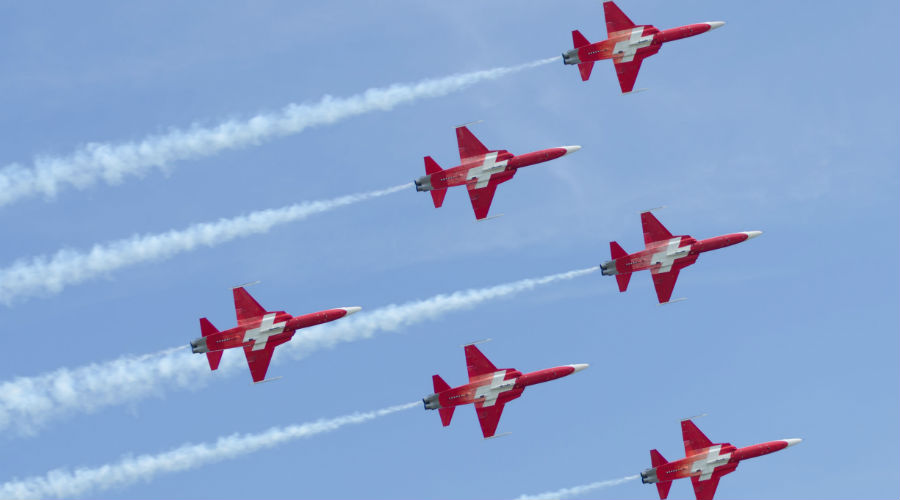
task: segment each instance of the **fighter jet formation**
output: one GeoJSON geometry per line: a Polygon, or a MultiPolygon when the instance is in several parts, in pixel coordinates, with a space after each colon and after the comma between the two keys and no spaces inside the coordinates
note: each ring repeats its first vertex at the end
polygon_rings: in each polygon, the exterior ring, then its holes
{"type": "MultiPolygon", "coordinates": [[[[562,146],[516,155],[504,149],[489,149],[464,125],[455,127],[460,164],[444,169],[430,156],[424,156],[425,175],[414,180],[416,191],[430,193],[435,208],[442,208],[448,188],[465,185],[477,222],[488,218],[497,186],[513,178],[520,168],[560,158],[579,150],[582,146],[562,146]]],[[[499,369],[472,343],[464,346],[469,383],[452,388],[439,374],[432,375],[433,393],[421,399],[426,410],[437,410],[444,428],[449,426],[457,406],[473,404],[484,439],[494,438],[506,404],[522,395],[527,387],[570,375],[588,368],[587,364],[564,365],[528,373],[509,368],[499,369]]],[[[297,330],[337,319],[357,311],[358,307],[332,309],[295,317],[283,312],[266,312],[242,287],[233,289],[238,326],[220,333],[205,317],[200,320],[202,337],[191,342],[193,353],[206,353],[211,370],[216,370],[224,349],[243,347],[254,382],[263,381],[275,346],[290,340],[297,330]]],[[[698,240],[688,235],[674,236],[649,210],[640,214],[645,248],[629,254],[615,241],[610,242],[611,259],[599,265],[602,275],[615,276],[620,293],[627,290],[633,272],[650,270],[659,304],[669,303],[680,271],[696,262],[700,254],[740,243],[760,235],[762,231],[746,231],[698,240]]],[[[649,25],[636,25],[611,0],[603,3],[608,36],[606,40],[592,43],[578,30],[572,31],[574,48],[563,54],[564,64],[578,66],[583,81],[588,81],[596,61],[612,59],[622,93],[632,93],[642,60],[657,53],[664,43],[700,34],[722,26],[724,22],[708,22],[661,30],[649,25]]],[[[656,484],[660,499],[666,499],[673,480],[690,476],[698,500],[712,500],[720,477],[734,471],[740,461],[780,450],[798,443],[799,439],[779,440],[738,449],[729,443],[713,444],[689,419],[682,421],[686,457],[673,462],[667,462],[657,450],[651,450],[652,468],[641,473],[642,482],[656,484]]]]}
{"type": "Polygon", "coordinates": [[[652,468],[644,470],[641,474],[641,479],[644,484],[656,484],[660,500],[666,500],[674,479],[690,478],[695,494],[696,500],[712,500],[721,477],[735,471],[740,461],[776,452],[799,443],[803,440],[796,438],[779,440],[738,448],[729,443],[714,444],[696,426],[689,418],[681,422],[686,457],[669,463],[656,449],[650,451],[652,468]]]}
{"type": "MultiPolygon", "coordinates": [[[[465,185],[477,222],[488,218],[497,186],[512,179],[520,168],[554,160],[578,151],[582,146],[562,146],[516,155],[504,149],[489,149],[464,125],[455,128],[460,164],[444,169],[430,156],[424,156],[425,175],[414,180],[416,192],[429,192],[435,209],[442,207],[448,188],[465,185]]],[[[457,406],[473,404],[484,439],[496,438],[501,415],[507,403],[521,396],[527,387],[571,375],[587,368],[588,364],[565,365],[526,373],[510,368],[499,369],[472,343],[464,346],[468,377],[467,384],[452,387],[438,374],[432,376],[433,392],[422,399],[425,410],[437,410],[443,427],[449,426],[457,406]]],[[[200,319],[202,337],[190,342],[193,353],[206,353],[211,370],[217,370],[224,349],[243,348],[254,382],[263,382],[275,347],[290,340],[299,329],[335,320],[358,311],[359,307],[336,308],[295,317],[282,311],[272,312],[265,310],[240,286],[233,291],[238,326],[220,333],[205,317],[200,319]]],[[[700,254],[746,241],[760,235],[762,231],[745,231],[699,240],[687,235],[674,236],[650,211],[640,213],[645,249],[629,254],[615,241],[610,242],[610,259],[599,266],[602,275],[615,276],[620,293],[626,291],[633,272],[649,270],[660,305],[670,303],[679,272],[696,262],[700,254]]],[[[582,80],[587,81],[597,60],[612,59],[622,93],[632,93],[642,60],[657,53],[664,43],[700,34],[722,26],[724,22],[708,22],[661,30],[649,25],[636,25],[611,1],[603,2],[608,38],[592,44],[579,30],[572,31],[574,48],[563,54],[564,64],[578,66],[582,80]]],[[[667,462],[657,450],[651,450],[652,468],[641,473],[642,482],[656,484],[660,499],[665,500],[674,479],[691,477],[697,500],[712,500],[721,476],[734,471],[740,461],[774,452],[799,443],[800,439],[785,439],[737,449],[729,443],[713,444],[689,419],[682,421],[686,458],[667,462]]]]}
{"type": "Polygon", "coordinates": [[[723,26],[725,22],[719,21],[698,23],[660,31],[652,25],[636,25],[613,1],[608,1],[603,4],[608,36],[606,40],[592,43],[578,30],[571,31],[574,48],[562,54],[565,65],[577,65],[583,82],[590,78],[594,62],[612,58],[622,93],[632,92],[643,60],[657,53],[664,43],[698,35],[723,26]]]}
{"type": "MultiPolygon", "coordinates": [[[[264,382],[276,347],[290,341],[302,329],[338,320],[359,311],[362,307],[341,307],[295,316],[283,311],[270,311],[262,307],[242,285],[232,289],[237,325],[221,332],[205,317],[199,319],[201,336],[189,342],[193,354],[205,354],[211,371],[218,370],[225,349],[243,349],[253,383],[264,382]]],[[[516,155],[504,149],[489,149],[464,125],[455,128],[460,164],[444,169],[430,156],[424,156],[425,175],[414,180],[416,192],[429,192],[435,208],[442,208],[448,188],[465,186],[477,222],[488,218],[497,186],[512,179],[521,168],[561,158],[582,149],[577,145],[555,147],[516,155]]],[[[512,368],[499,369],[472,343],[464,346],[468,377],[467,384],[452,387],[438,374],[432,376],[433,392],[422,399],[425,410],[437,410],[443,427],[450,426],[456,406],[473,404],[484,439],[495,437],[506,404],[522,395],[527,387],[571,375],[587,368],[589,364],[571,364],[524,373],[512,368]]],[[[605,276],[615,276],[619,292],[626,292],[634,272],[649,270],[659,304],[670,304],[680,271],[696,262],[702,253],[738,244],[759,236],[762,231],[744,231],[699,240],[687,235],[674,235],[648,210],[640,214],[644,243],[642,250],[629,254],[617,241],[610,241],[610,260],[592,268],[605,276]]],[[[562,54],[564,65],[577,65],[583,82],[589,80],[595,61],[612,59],[622,93],[632,93],[643,60],[657,53],[664,43],[698,35],[723,26],[721,21],[699,23],[663,30],[650,25],[637,25],[611,0],[603,3],[608,39],[592,43],[578,30],[571,31],[574,48],[562,54]]],[[[656,449],[650,451],[652,468],[643,471],[640,476],[643,483],[656,485],[660,499],[665,500],[675,479],[690,478],[697,500],[712,500],[721,477],[734,471],[740,461],[772,453],[800,443],[801,439],[784,439],[738,448],[728,443],[714,444],[688,419],[681,422],[686,457],[669,463],[656,449]]],[[[410,173],[418,160],[409,159],[410,173]]],[[[580,401],[572,401],[576,410],[580,401]]]]}

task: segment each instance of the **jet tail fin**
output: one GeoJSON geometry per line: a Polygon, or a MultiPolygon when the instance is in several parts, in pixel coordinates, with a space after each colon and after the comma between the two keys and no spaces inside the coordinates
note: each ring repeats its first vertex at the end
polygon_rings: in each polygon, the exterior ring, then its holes
{"type": "Polygon", "coordinates": [[[583,81],[588,81],[590,77],[594,64],[592,60],[591,62],[586,62],[578,64],[578,68],[580,72],[581,77],[583,81]]]}
{"type": "Polygon", "coordinates": [[[656,487],[657,487],[660,500],[666,500],[667,496],[672,485],[671,480],[666,482],[660,482],[656,483],[656,487]]]}
{"type": "Polygon", "coordinates": [[[668,462],[656,449],[650,450],[651,459],[651,463],[652,467],[656,467],[667,464],[668,462]]]}
{"type": "MultiPolygon", "coordinates": [[[[424,158],[426,175],[430,175],[444,171],[429,155],[424,158]]],[[[430,193],[432,197],[435,208],[441,207],[447,190],[445,189],[432,189],[430,193]]]]}
{"type": "Polygon", "coordinates": [[[610,241],[610,248],[611,258],[614,260],[628,255],[626,251],[615,241],[610,241]]]}
{"type": "MultiPolygon", "coordinates": [[[[626,292],[632,274],[628,272],[615,275],[620,292],[626,292]]],[[[627,256],[627,253],[617,242],[613,241],[610,244],[610,249],[611,259],[615,260],[627,256]]]]}
{"type": "Polygon", "coordinates": [[[433,375],[433,387],[435,393],[439,393],[450,389],[451,387],[438,375],[433,375]]]}
{"type": "MultiPolygon", "coordinates": [[[[656,482],[656,484],[660,500],[666,500],[667,497],[672,484],[672,481],[656,482]]],[[[651,459],[651,463],[654,468],[667,464],[668,462],[656,449],[650,450],[651,459]]]]}
{"type": "Polygon", "coordinates": [[[578,30],[572,30],[573,45],[575,49],[577,49],[591,44],[578,30]]]}
{"type": "MultiPolygon", "coordinates": [[[[447,407],[438,409],[443,426],[449,426],[455,409],[455,407],[447,407]]],[[[433,386],[435,394],[451,389],[451,387],[438,375],[433,375],[433,386]]]]}
{"type": "MultiPolygon", "coordinates": [[[[202,337],[206,337],[209,335],[220,332],[207,318],[200,318],[201,333],[202,337]]],[[[210,369],[214,371],[218,368],[222,356],[224,351],[214,351],[206,353],[210,369]]]]}
{"type": "Polygon", "coordinates": [[[449,426],[455,409],[455,407],[447,407],[445,408],[440,408],[439,412],[441,419],[443,427],[449,426]]]}

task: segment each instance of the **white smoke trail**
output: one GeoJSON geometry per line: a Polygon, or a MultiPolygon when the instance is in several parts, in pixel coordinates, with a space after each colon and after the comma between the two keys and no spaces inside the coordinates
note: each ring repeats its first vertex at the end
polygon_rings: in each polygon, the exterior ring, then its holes
{"type": "Polygon", "coordinates": [[[304,219],[310,216],[393,193],[411,187],[410,183],[381,190],[344,196],[327,200],[305,202],[276,209],[262,210],[229,219],[221,219],[215,222],[199,223],[180,230],[172,230],[164,233],[139,235],[105,244],[98,244],[86,252],[68,249],[60,250],[50,257],[40,256],[16,261],[8,267],[0,269],[0,301],[8,305],[16,298],[57,293],[69,286],[130,266],[145,262],[166,259],[183,252],[191,251],[202,246],[212,247],[241,237],[267,232],[274,226],[304,219]]]}
{"type": "Polygon", "coordinates": [[[592,483],[568,488],[564,488],[559,490],[532,495],[522,495],[516,500],[554,500],[580,496],[598,489],[604,488],[617,485],[637,479],[640,475],[633,475],[618,479],[602,481],[592,483]]]}
{"type": "MultiPolygon", "coordinates": [[[[0,432],[11,427],[23,434],[33,434],[50,420],[72,413],[90,413],[105,407],[129,403],[161,393],[167,388],[198,388],[226,372],[246,374],[246,363],[238,351],[224,356],[217,372],[210,373],[205,357],[176,349],[143,356],[124,356],[114,360],[73,368],[62,368],[36,376],[20,377],[0,383],[0,432]]],[[[449,312],[475,307],[487,301],[506,297],[558,281],[571,279],[594,272],[599,268],[595,267],[531,279],[527,279],[491,287],[461,291],[399,305],[391,305],[299,332],[292,341],[280,346],[274,358],[276,362],[290,358],[298,359],[318,349],[331,347],[340,342],[348,342],[371,337],[379,331],[395,331],[405,326],[437,318],[449,312]]]]}
{"type": "Polygon", "coordinates": [[[123,458],[117,462],[92,468],[80,468],[73,470],[63,468],[52,470],[45,475],[13,480],[0,484],[0,498],[13,498],[17,499],[34,498],[90,497],[93,493],[117,487],[122,487],[141,480],[148,481],[160,474],[190,470],[204,465],[234,458],[263,449],[270,448],[293,440],[312,437],[319,434],[330,432],[351,424],[359,424],[422,404],[415,402],[363,413],[359,412],[344,416],[284,427],[274,427],[257,434],[234,434],[220,438],[213,443],[187,444],[163,453],[123,458]]]}
{"type": "Polygon", "coordinates": [[[399,105],[425,98],[436,98],[461,90],[480,82],[497,79],[510,74],[556,61],[556,57],[514,66],[458,74],[406,84],[396,84],[381,88],[372,88],[350,97],[338,98],[327,95],[317,102],[305,104],[289,104],[277,112],[260,114],[244,120],[230,120],[211,127],[193,126],[185,130],[173,129],[163,134],[149,136],[139,141],[120,143],[90,143],[65,156],[36,157],[31,167],[13,163],[0,169],[0,207],[27,197],[38,195],[53,196],[64,187],[86,188],[101,180],[108,184],[116,184],[128,176],[141,175],[152,169],[170,165],[175,161],[209,156],[224,151],[255,145],[278,137],[299,133],[310,127],[335,123],[350,117],[376,111],[388,111],[399,105]]]}

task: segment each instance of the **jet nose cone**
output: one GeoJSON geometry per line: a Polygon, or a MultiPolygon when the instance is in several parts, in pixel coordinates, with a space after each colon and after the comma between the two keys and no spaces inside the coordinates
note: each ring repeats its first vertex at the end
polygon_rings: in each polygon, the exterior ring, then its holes
{"type": "Polygon", "coordinates": [[[352,307],[345,307],[339,308],[346,311],[346,315],[350,315],[360,311],[363,308],[356,306],[352,307]]]}
{"type": "Polygon", "coordinates": [[[719,21],[716,21],[712,22],[708,22],[704,23],[710,25],[710,30],[712,30],[720,27],[724,25],[725,23],[726,22],[719,21]]]}
{"type": "Polygon", "coordinates": [[[750,231],[746,232],[743,232],[743,234],[746,234],[748,238],[746,239],[751,239],[756,237],[762,234],[762,231],[750,231]]]}
{"type": "Polygon", "coordinates": [[[803,440],[799,438],[793,438],[791,439],[786,439],[782,440],[787,443],[787,447],[789,447],[798,444],[803,440]]]}
{"type": "Polygon", "coordinates": [[[571,365],[567,365],[574,369],[573,373],[576,373],[585,369],[589,367],[589,364],[575,364],[571,365]]]}
{"type": "Polygon", "coordinates": [[[565,146],[562,148],[566,150],[566,152],[564,156],[575,152],[581,149],[581,146],[577,145],[573,145],[575,146],[565,146]]]}

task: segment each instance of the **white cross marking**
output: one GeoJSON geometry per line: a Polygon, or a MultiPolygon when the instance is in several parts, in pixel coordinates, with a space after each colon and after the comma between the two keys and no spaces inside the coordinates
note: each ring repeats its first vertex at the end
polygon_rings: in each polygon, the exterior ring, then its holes
{"type": "Polygon", "coordinates": [[[701,473],[699,480],[710,480],[716,467],[727,464],[731,457],[731,453],[720,454],[721,449],[721,445],[716,445],[709,448],[707,456],[701,459],[694,461],[691,465],[691,473],[697,472],[701,473]]]}
{"type": "Polygon", "coordinates": [[[670,271],[675,261],[680,258],[684,257],[690,252],[691,246],[679,247],[682,237],[678,237],[669,240],[663,249],[651,255],[650,265],[661,264],[661,267],[653,272],[653,274],[663,273],[670,271]]]}
{"type": "Polygon", "coordinates": [[[469,169],[467,173],[466,180],[476,179],[475,188],[483,188],[487,186],[490,180],[492,174],[504,171],[509,160],[504,160],[499,162],[495,161],[499,153],[493,152],[485,155],[483,164],[469,169]]]}
{"type": "Polygon", "coordinates": [[[244,335],[243,342],[255,341],[252,350],[255,351],[264,349],[269,337],[283,332],[286,322],[274,323],[275,313],[271,313],[264,316],[259,327],[246,330],[244,335]]]}
{"type": "Polygon", "coordinates": [[[613,56],[622,56],[618,62],[632,62],[638,49],[649,46],[653,38],[653,35],[641,36],[643,32],[643,27],[633,28],[629,39],[618,42],[614,45],[613,56]]]}
{"type": "Polygon", "coordinates": [[[504,380],[507,371],[499,371],[494,373],[491,383],[477,388],[475,395],[475,399],[484,398],[482,406],[493,406],[498,398],[502,393],[513,389],[515,385],[516,379],[504,380]]]}

